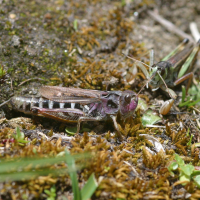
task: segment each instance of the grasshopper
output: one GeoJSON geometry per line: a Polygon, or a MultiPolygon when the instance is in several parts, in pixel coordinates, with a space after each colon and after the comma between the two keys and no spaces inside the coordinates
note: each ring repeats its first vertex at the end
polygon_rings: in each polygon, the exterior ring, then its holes
{"type": "MultiPolygon", "coordinates": [[[[152,91],[156,91],[159,88],[168,93],[171,98],[171,99],[167,101],[162,105],[160,109],[160,113],[164,115],[168,114],[168,113],[177,97],[176,93],[170,88],[172,88],[178,85],[184,81],[188,79],[187,87],[186,88],[186,92],[187,92],[191,84],[191,83],[193,76],[193,72],[191,72],[193,65],[200,48],[200,40],[197,42],[195,46],[189,44],[189,40],[188,39],[184,39],[182,43],[178,46],[168,55],[159,62],[155,64],[150,64],[149,69],[149,73],[144,66],[146,64],[142,62],[136,60],[137,63],[138,61],[138,65],[141,69],[145,75],[148,80],[149,78],[149,84],[152,90],[152,91]]],[[[128,56],[128,58],[129,58],[135,61],[135,59],[128,56]]]]}
{"type": "Polygon", "coordinates": [[[80,130],[80,125],[82,121],[99,121],[112,119],[114,123],[115,128],[119,133],[119,128],[116,119],[118,114],[120,114],[123,120],[133,115],[138,103],[138,95],[134,92],[129,90],[123,91],[104,91],[84,89],[67,87],[51,86],[44,86],[39,89],[40,97],[29,97],[15,96],[5,103],[10,103],[13,109],[22,112],[26,114],[30,114],[50,118],[64,122],[71,123],[77,123],[77,134],[80,130]]]}

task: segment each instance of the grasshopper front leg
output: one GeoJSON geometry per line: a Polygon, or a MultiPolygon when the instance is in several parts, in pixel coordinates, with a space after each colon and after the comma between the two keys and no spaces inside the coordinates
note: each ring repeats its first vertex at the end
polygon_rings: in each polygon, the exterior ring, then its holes
{"type": "Polygon", "coordinates": [[[113,115],[109,116],[112,118],[115,128],[117,132],[118,136],[120,140],[123,140],[123,138],[119,129],[119,127],[117,123],[117,119],[116,121],[117,116],[113,115]]]}

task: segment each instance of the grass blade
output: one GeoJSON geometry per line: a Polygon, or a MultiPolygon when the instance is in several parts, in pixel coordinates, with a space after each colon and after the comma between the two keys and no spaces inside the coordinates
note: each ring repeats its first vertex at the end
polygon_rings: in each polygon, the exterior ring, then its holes
{"type": "Polygon", "coordinates": [[[42,169],[35,171],[28,171],[16,172],[10,173],[0,174],[0,180],[1,182],[8,181],[23,181],[37,178],[39,176],[48,176],[49,174],[54,175],[63,175],[69,172],[68,171],[65,167],[64,169],[56,169],[52,170],[46,169],[42,169]]]}
{"type": "Polygon", "coordinates": [[[197,100],[188,104],[188,106],[193,106],[200,102],[200,99],[197,100]]]}
{"type": "Polygon", "coordinates": [[[97,188],[98,186],[98,184],[95,178],[94,173],[92,173],[89,178],[87,182],[84,186],[81,191],[81,194],[82,200],[86,200],[90,199],[93,194],[97,188]]]}
{"type": "MultiPolygon", "coordinates": [[[[66,169],[64,164],[63,166],[64,168],[58,168],[50,170],[49,171],[49,167],[53,167],[51,166],[55,164],[65,163],[66,161],[66,156],[56,156],[58,157],[46,158],[37,158],[39,157],[31,158],[15,159],[11,161],[0,160],[0,181],[3,181],[10,180],[8,181],[26,180],[38,177],[39,176],[43,176],[51,174],[57,176],[57,175],[75,172],[79,170],[85,166],[85,162],[81,162],[79,163],[81,164],[75,166],[77,167],[75,168],[66,169]]],[[[72,160],[84,160],[84,161],[88,158],[91,158],[91,154],[85,153],[84,154],[70,155],[72,160]]]]}
{"type": "Polygon", "coordinates": [[[69,172],[70,170],[69,174],[72,182],[72,188],[74,196],[74,200],[81,200],[81,194],[80,190],[78,186],[78,180],[76,170],[75,161],[73,157],[71,156],[69,151],[67,150],[65,150],[66,162],[68,166],[69,172]]]}

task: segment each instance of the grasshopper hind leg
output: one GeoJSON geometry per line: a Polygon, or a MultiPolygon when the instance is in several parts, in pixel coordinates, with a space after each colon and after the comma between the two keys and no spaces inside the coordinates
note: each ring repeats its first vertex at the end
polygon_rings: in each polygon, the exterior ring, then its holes
{"type": "Polygon", "coordinates": [[[187,87],[186,88],[186,92],[187,92],[191,84],[193,77],[193,72],[190,72],[186,74],[184,73],[189,70],[193,67],[194,62],[196,59],[198,53],[200,49],[200,40],[199,40],[189,56],[185,62],[182,66],[179,72],[178,77],[178,81],[177,79],[174,83],[174,87],[175,86],[179,84],[188,79],[187,87]]]}
{"type": "Polygon", "coordinates": [[[186,93],[187,93],[192,81],[194,75],[193,72],[191,72],[187,74],[180,78],[174,82],[174,86],[176,86],[183,82],[184,81],[188,79],[188,82],[186,88],[186,93]]]}

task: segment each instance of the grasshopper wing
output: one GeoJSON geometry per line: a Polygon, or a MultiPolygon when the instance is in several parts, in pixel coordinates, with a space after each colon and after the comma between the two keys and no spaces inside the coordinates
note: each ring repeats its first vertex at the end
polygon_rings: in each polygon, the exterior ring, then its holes
{"type": "Polygon", "coordinates": [[[44,86],[39,89],[40,94],[44,97],[53,101],[64,103],[75,103],[86,104],[94,102],[100,102],[101,100],[100,98],[102,93],[103,93],[102,91],[94,90],[82,89],[78,88],[53,86],[44,86]]]}

